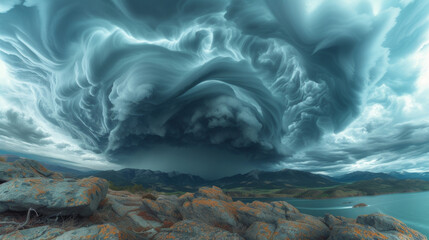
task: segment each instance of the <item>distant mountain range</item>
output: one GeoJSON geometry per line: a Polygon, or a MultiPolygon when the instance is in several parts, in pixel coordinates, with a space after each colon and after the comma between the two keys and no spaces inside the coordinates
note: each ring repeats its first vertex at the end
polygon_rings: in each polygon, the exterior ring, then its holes
{"type": "MultiPolygon", "coordinates": [[[[280,196],[314,198],[320,198],[354,196],[369,195],[398,192],[417,191],[429,190],[429,173],[415,173],[403,172],[377,173],[361,171],[354,172],[340,176],[332,177],[303,171],[287,169],[276,171],[260,171],[256,170],[243,174],[239,174],[214,180],[207,180],[199,176],[175,172],[168,173],[164,172],[141,169],[132,169],[128,168],[116,171],[112,170],[104,171],[81,171],[76,169],[48,164],[43,164],[50,170],[62,173],[66,176],[78,178],[90,176],[94,176],[104,178],[111,182],[112,186],[120,187],[128,187],[136,185],[162,192],[178,192],[193,191],[202,186],[210,186],[214,185],[222,188],[233,196],[238,197],[255,197],[280,196]]],[[[6,157],[9,162],[15,160],[20,157],[10,155],[6,157]]]]}
{"type": "Polygon", "coordinates": [[[209,186],[213,185],[221,187],[235,197],[257,197],[280,196],[311,198],[321,198],[355,196],[370,195],[389,193],[415,191],[424,191],[429,190],[429,181],[422,181],[427,179],[428,174],[402,173],[397,172],[388,174],[384,173],[361,172],[355,172],[336,177],[331,177],[324,175],[295,170],[286,169],[278,171],[252,171],[245,174],[239,174],[214,180],[207,180],[195,175],[172,172],[168,173],[157,171],[134,169],[123,169],[118,171],[99,171],[83,173],[79,176],[84,177],[91,175],[104,178],[110,181],[115,185],[120,186],[128,186],[136,184],[159,191],[167,192],[188,191],[192,191],[202,186],[209,186]]]}
{"type": "Polygon", "coordinates": [[[425,180],[429,181],[429,172],[414,173],[406,172],[392,172],[388,174],[398,179],[416,179],[425,180]]]}
{"type": "Polygon", "coordinates": [[[386,173],[377,173],[361,171],[358,171],[343,175],[336,177],[331,178],[335,181],[340,182],[353,182],[366,180],[377,179],[397,179],[397,177],[391,175],[386,173]]]}
{"type": "Polygon", "coordinates": [[[330,178],[326,176],[302,171],[287,169],[277,171],[261,171],[255,170],[245,174],[239,174],[228,177],[225,177],[211,182],[213,184],[227,189],[243,187],[264,188],[272,189],[275,188],[289,187],[291,186],[308,187],[324,187],[336,185],[338,184],[330,178]]]}
{"type": "Polygon", "coordinates": [[[138,169],[124,169],[117,171],[100,171],[88,172],[79,174],[79,177],[94,176],[104,178],[119,186],[126,186],[132,184],[139,184],[146,188],[150,188],[161,191],[190,191],[202,186],[213,185],[228,189],[243,187],[252,188],[275,189],[294,186],[307,187],[324,187],[337,185],[337,183],[322,175],[314,174],[307,172],[287,169],[273,172],[263,171],[252,171],[246,174],[238,174],[233,176],[221,178],[216,180],[207,180],[195,175],[179,173],[175,172],[167,173],[159,171],[144,170],[138,169]]]}
{"type": "Polygon", "coordinates": [[[383,180],[392,179],[408,179],[425,180],[429,181],[429,172],[414,173],[408,172],[398,172],[382,173],[378,173],[363,171],[358,171],[332,178],[331,177],[332,180],[340,182],[353,182],[366,180],[377,179],[385,179],[383,180]]]}
{"type": "Polygon", "coordinates": [[[194,189],[200,186],[206,185],[207,181],[199,176],[189,174],[185,174],[174,172],[167,173],[159,171],[146,170],[142,169],[124,169],[116,171],[111,170],[107,171],[97,171],[82,173],[77,176],[82,177],[93,176],[100,177],[106,179],[114,184],[118,186],[126,186],[130,185],[137,184],[141,185],[146,188],[149,188],[160,191],[189,191],[194,189]]]}

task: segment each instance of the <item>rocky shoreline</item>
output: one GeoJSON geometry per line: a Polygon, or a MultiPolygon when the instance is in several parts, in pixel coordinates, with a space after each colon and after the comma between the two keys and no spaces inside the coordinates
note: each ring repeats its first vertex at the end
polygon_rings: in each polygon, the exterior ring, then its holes
{"type": "Polygon", "coordinates": [[[256,201],[246,204],[233,200],[218,187],[203,187],[194,193],[186,193],[181,196],[167,195],[154,196],[148,193],[144,196],[123,191],[109,191],[107,181],[99,178],[71,179],[65,178],[60,174],[47,170],[34,160],[20,159],[12,163],[0,162],[0,239],[30,239],[35,240],[52,239],[225,239],[273,240],[282,239],[326,239],[330,240],[351,239],[399,239],[422,240],[427,238],[395,218],[381,214],[364,215],[354,219],[328,215],[322,218],[300,213],[296,208],[284,201],[278,201],[267,203],[256,201]]]}

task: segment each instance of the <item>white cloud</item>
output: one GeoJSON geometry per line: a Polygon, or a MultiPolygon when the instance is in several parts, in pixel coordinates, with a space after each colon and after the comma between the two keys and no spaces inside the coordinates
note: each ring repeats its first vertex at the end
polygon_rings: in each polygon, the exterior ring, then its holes
{"type": "Polygon", "coordinates": [[[5,13],[12,9],[14,6],[19,4],[23,1],[21,0],[1,0],[0,3],[0,13],[5,13]]]}
{"type": "Polygon", "coordinates": [[[0,59],[0,89],[5,86],[10,86],[11,84],[11,77],[7,69],[7,65],[0,59]]]}

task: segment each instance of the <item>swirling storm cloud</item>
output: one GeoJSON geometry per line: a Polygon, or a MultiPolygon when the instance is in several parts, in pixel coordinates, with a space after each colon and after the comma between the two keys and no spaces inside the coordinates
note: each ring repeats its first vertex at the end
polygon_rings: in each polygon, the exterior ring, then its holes
{"type": "MultiPolygon", "coordinates": [[[[3,102],[0,114],[0,131],[5,143],[3,148],[11,151],[10,142],[24,142],[31,153],[32,145],[94,156],[89,157],[122,165],[139,164],[167,170],[154,163],[158,152],[175,151],[164,164],[171,166],[183,164],[190,168],[216,162],[223,166],[233,166],[235,172],[245,168],[285,166],[316,171],[329,171],[346,166],[352,166],[373,156],[380,160],[377,164],[392,161],[379,155],[387,152],[365,146],[386,129],[402,129],[407,123],[428,130],[426,117],[397,120],[405,106],[397,102],[404,96],[415,96],[422,71],[414,57],[426,50],[429,4],[425,1],[337,1],[333,0],[297,1],[259,0],[255,1],[235,0],[206,1],[202,0],[102,0],[87,1],[81,0],[7,0],[0,4],[0,57],[9,76],[0,86],[3,102]],[[367,134],[356,141],[348,141],[346,147],[337,141],[340,135],[363,127],[356,124],[363,124],[367,134]],[[391,115],[391,120],[373,123],[375,118],[362,114],[379,105],[391,115]],[[178,149],[199,149],[186,160],[174,157],[178,149]],[[359,147],[372,153],[356,157],[350,149],[359,147]],[[9,129],[23,128],[11,117],[20,118],[27,131],[22,134],[9,129]],[[208,152],[226,152],[210,160],[208,152]],[[383,89],[388,96],[380,96],[383,89]],[[409,122],[417,119],[419,124],[409,122]]],[[[396,142],[394,136],[378,141],[396,142]]]]}

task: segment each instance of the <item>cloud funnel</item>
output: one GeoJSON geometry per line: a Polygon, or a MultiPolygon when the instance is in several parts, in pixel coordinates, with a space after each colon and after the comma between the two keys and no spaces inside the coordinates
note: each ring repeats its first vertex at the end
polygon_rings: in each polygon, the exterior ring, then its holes
{"type": "Polygon", "coordinates": [[[107,156],[109,160],[120,161],[116,157],[139,152],[159,145],[213,147],[234,152],[250,154],[255,161],[275,162],[299,149],[305,148],[320,140],[325,133],[340,132],[359,115],[362,95],[368,87],[376,83],[387,70],[388,50],[381,45],[399,13],[397,8],[387,8],[375,14],[370,3],[364,1],[350,5],[332,1],[323,1],[317,6],[309,6],[308,1],[246,1],[242,0],[218,1],[185,0],[173,1],[102,0],[86,1],[80,0],[28,1],[9,7],[0,16],[0,56],[9,66],[23,94],[32,94],[35,100],[34,105],[41,117],[64,130],[80,142],[83,148],[107,156]]]}

